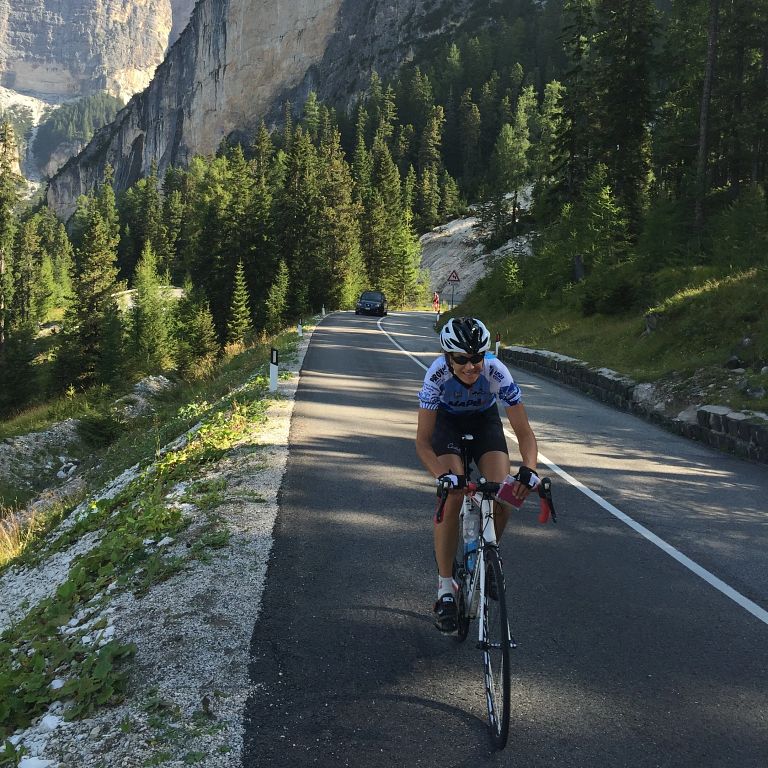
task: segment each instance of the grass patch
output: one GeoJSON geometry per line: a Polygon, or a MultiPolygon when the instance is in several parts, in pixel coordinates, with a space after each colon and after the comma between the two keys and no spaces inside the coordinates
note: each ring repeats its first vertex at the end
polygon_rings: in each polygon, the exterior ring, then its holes
{"type": "Polygon", "coordinates": [[[718,390],[719,401],[735,407],[768,409],[768,398],[752,398],[745,393],[746,386],[768,388],[768,377],[758,372],[768,362],[768,269],[757,268],[734,274],[715,276],[711,268],[683,268],[676,270],[668,269],[653,276],[657,302],[646,310],[620,314],[583,316],[576,301],[566,292],[546,300],[536,307],[523,307],[507,312],[488,310],[494,304],[478,289],[450,314],[480,316],[494,335],[499,332],[502,345],[518,345],[547,350],[577,358],[597,367],[607,367],[640,381],[655,381],[675,374],[689,376],[702,369],[725,372],[724,365],[734,354],[743,360],[748,371],[741,379],[724,374],[726,380],[718,390]],[[646,312],[654,312],[658,320],[656,330],[646,334],[646,312]]]}
{"type": "MultiPolygon", "coordinates": [[[[145,423],[130,428],[101,455],[108,467],[93,473],[92,478],[111,477],[136,461],[143,467],[136,478],[113,498],[91,503],[83,515],[56,539],[46,538],[53,520],[8,534],[6,564],[39,560],[76,542],[89,533],[96,533],[92,548],[74,561],[67,578],[51,597],[32,607],[23,619],[0,636],[0,743],[18,728],[25,728],[57,699],[69,702],[68,717],[81,718],[96,710],[119,702],[125,694],[126,662],[136,649],[112,640],[99,647],[85,635],[98,629],[97,623],[65,635],[59,630],[88,606],[97,617],[107,592],[131,591],[141,595],[158,582],[180,573],[189,563],[227,545],[229,536],[208,509],[209,524],[187,533],[190,521],[177,506],[166,504],[167,494],[180,483],[190,483],[192,502],[205,501],[212,509],[224,491],[221,481],[205,479],[209,466],[223,457],[259,423],[264,421],[268,402],[268,378],[253,372],[268,362],[268,346],[249,349],[221,366],[220,375],[195,387],[188,385],[162,403],[150,430],[145,423]],[[145,540],[188,537],[181,555],[145,544],[145,540]],[[157,450],[197,421],[200,426],[181,447],[166,451],[157,450]],[[55,677],[66,681],[57,691],[50,688],[55,677]],[[162,421],[163,414],[172,414],[168,424],[162,421]]],[[[286,356],[296,341],[286,333],[281,348],[286,356]]],[[[189,752],[190,763],[197,762],[197,753],[189,752]]]]}

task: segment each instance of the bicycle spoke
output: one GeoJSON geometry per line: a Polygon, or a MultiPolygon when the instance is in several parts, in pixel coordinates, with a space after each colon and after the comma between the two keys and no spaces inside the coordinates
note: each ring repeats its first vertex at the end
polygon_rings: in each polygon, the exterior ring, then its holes
{"type": "Polygon", "coordinates": [[[483,650],[485,684],[489,723],[492,741],[497,749],[504,748],[508,737],[510,709],[510,669],[509,654],[512,642],[509,631],[502,571],[497,552],[489,548],[485,554],[486,581],[483,602],[482,636],[480,644],[483,650]]]}

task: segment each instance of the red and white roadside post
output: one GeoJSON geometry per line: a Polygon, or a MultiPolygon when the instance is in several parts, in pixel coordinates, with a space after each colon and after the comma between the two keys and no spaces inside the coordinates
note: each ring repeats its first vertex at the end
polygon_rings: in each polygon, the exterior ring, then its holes
{"type": "Polygon", "coordinates": [[[497,332],[495,339],[495,354],[498,359],[500,344],[500,333],[497,332]]]}

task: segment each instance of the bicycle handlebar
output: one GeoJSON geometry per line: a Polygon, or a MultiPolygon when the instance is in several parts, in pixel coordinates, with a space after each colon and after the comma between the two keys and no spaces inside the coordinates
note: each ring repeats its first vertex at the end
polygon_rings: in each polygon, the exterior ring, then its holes
{"type": "MultiPolygon", "coordinates": [[[[550,518],[554,524],[558,523],[551,492],[551,479],[543,476],[536,487],[540,500],[539,523],[546,524],[550,518]]],[[[479,492],[492,499],[499,490],[502,484],[483,480],[476,482],[465,482],[463,476],[459,478],[460,483],[457,489],[469,494],[479,492]]],[[[440,501],[435,513],[435,523],[440,524],[443,519],[444,508],[450,491],[453,487],[450,483],[444,481],[438,485],[438,497],[440,501]]]]}

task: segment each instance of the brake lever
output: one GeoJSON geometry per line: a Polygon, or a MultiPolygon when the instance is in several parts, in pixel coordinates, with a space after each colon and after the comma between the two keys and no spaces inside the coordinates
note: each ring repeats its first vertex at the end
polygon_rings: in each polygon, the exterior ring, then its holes
{"type": "Polygon", "coordinates": [[[547,476],[541,479],[538,487],[538,491],[540,498],[540,505],[541,511],[539,517],[539,522],[545,524],[551,516],[553,524],[557,524],[557,517],[551,493],[551,480],[547,476]]]}

